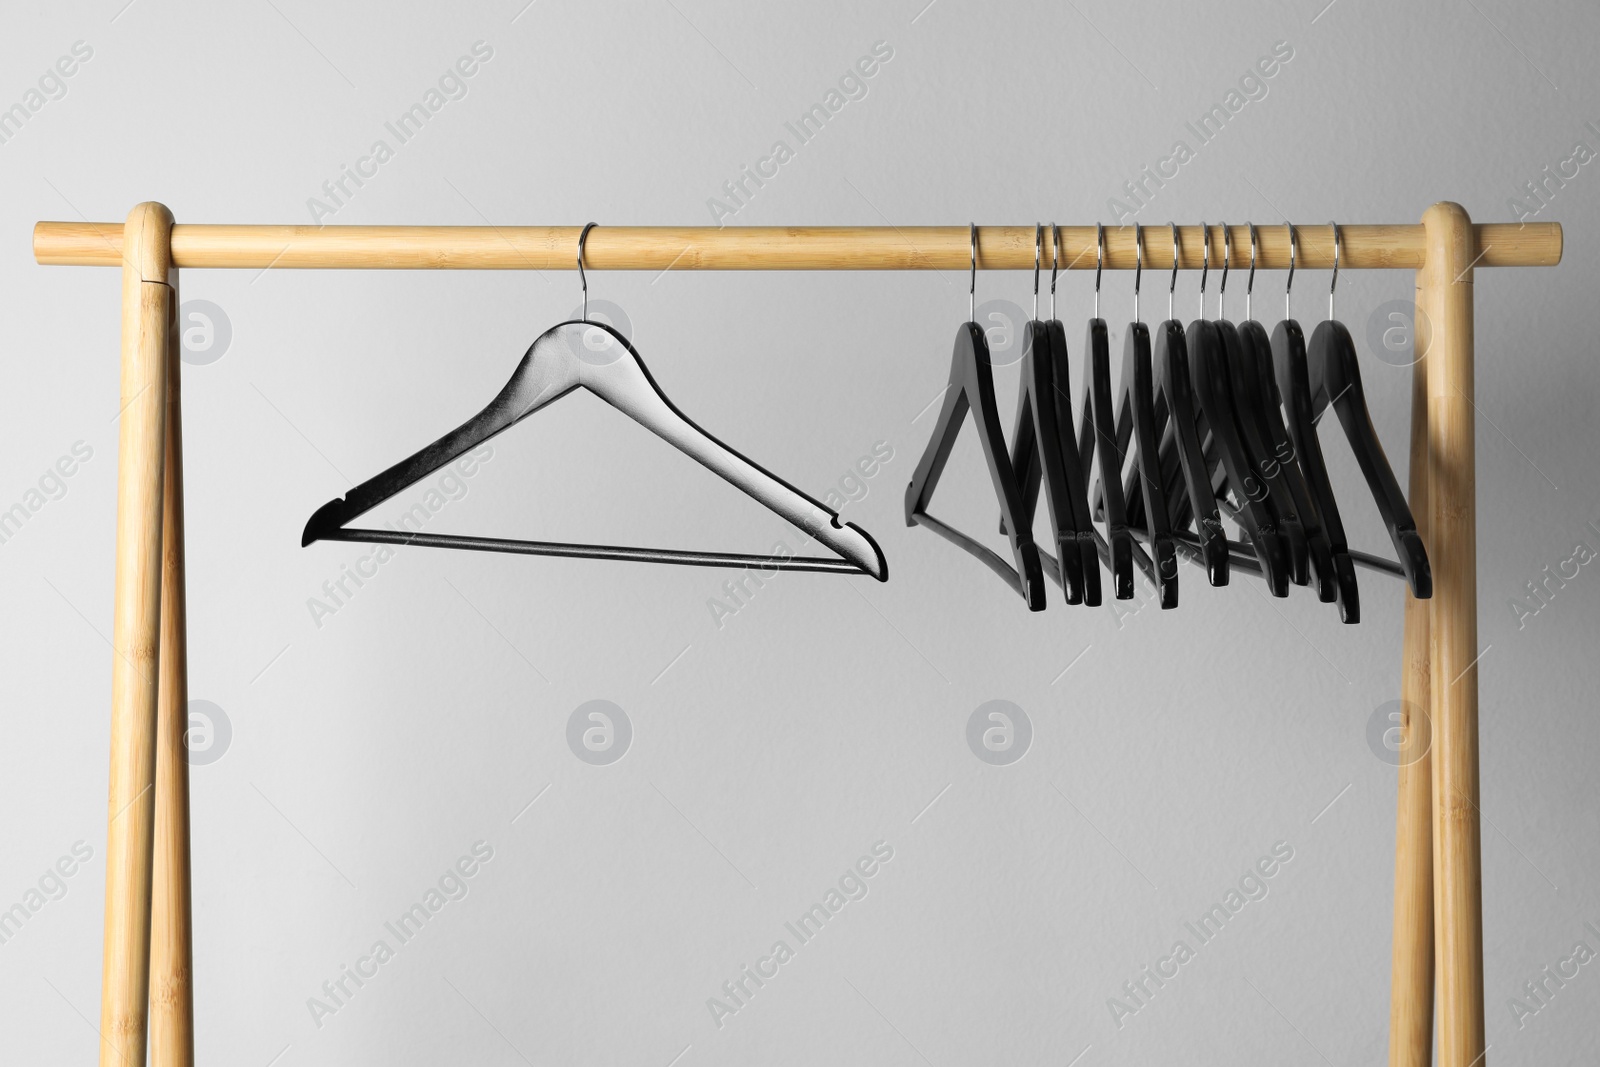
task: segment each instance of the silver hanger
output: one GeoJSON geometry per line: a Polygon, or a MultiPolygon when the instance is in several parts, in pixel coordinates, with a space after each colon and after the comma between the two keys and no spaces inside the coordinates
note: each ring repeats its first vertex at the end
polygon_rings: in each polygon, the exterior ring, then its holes
{"type": "Polygon", "coordinates": [[[1329,293],[1329,321],[1336,318],[1334,311],[1334,292],[1336,285],[1341,255],[1341,236],[1339,224],[1335,222],[1330,223],[1333,232],[1334,250],[1334,256],[1329,293]]]}
{"type": "Polygon", "coordinates": [[[1253,282],[1256,269],[1258,232],[1255,223],[1248,223],[1248,229],[1250,238],[1251,250],[1250,266],[1247,281],[1246,301],[1245,306],[1246,312],[1245,319],[1248,321],[1253,319],[1252,308],[1253,282]]]}
{"type": "Polygon", "coordinates": [[[1286,280],[1285,297],[1285,320],[1292,320],[1291,299],[1292,283],[1297,264],[1298,240],[1296,227],[1292,223],[1288,223],[1290,250],[1290,263],[1286,280]]]}
{"type": "Polygon", "coordinates": [[[1223,223],[1221,228],[1224,236],[1224,261],[1218,289],[1218,321],[1225,320],[1225,292],[1228,276],[1231,266],[1231,230],[1227,224],[1223,223]]]}
{"type": "Polygon", "coordinates": [[[1174,297],[1179,268],[1179,255],[1180,243],[1179,230],[1175,223],[1168,222],[1171,232],[1173,251],[1173,265],[1169,285],[1169,308],[1168,319],[1172,320],[1174,316],[1174,297]]]}
{"type": "Polygon", "coordinates": [[[1136,323],[1141,321],[1139,303],[1143,263],[1142,226],[1135,222],[1136,268],[1134,280],[1133,307],[1133,319],[1136,323]]]}

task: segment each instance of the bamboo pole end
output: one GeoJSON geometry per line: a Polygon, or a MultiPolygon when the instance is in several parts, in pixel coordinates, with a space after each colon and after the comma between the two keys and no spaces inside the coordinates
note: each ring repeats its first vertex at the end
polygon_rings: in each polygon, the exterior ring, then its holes
{"type": "MultiPolygon", "coordinates": [[[[1485,251],[1476,247],[1479,241],[1469,215],[1462,205],[1449,201],[1441,201],[1432,205],[1423,213],[1422,220],[1425,236],[1425,272],[1437,285],[1440,278],[1450,278],[1449,284],[1472,284],[1473,268],[1485,255],[1485,251]]],[[[1494,238],[1488,238],[1488,248],[1493,249],[1494,238]]]]}
{"type": "Polygon", "coordinates": [[[138,204],[130,212],[123,226],[122,255],[125,266],[135,270],[142,281],[173,285],[172,272],[174,268],[171,246],[171,235],[174,222],[171,212],[165,205],[152,201],[138,204]]]}
{"type": "Polygon", "coordinates": [[[1556,265],[1561,262],[1564,251],[1564,232],[1560,223],[1549,223],[1550,237],[1554,244],[1553,257],[1548,265],[1556,265]]]}

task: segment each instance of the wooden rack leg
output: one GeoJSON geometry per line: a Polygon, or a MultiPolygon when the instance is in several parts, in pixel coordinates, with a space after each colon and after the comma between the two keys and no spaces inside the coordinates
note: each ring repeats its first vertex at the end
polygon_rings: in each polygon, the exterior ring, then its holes
{"type": "Polygon", "coordinates": [[[1482,905],[1479,794],[1475,509],[1473,264],[1479,253],[1470,220],[1460,205],[1439,202],[1424,214],[1428,262],[1424,270],[1431,324],[1428,363],[1430,539],[1427,543],[1435,585],[1431,605],[1431,699],[1434,739],[1432,756],[1436,970],[1439,987],[1439,1067],[1480,1067],[1485,1050],[1482,956],[1482,905]]]}
{"type": "Polygon", "coordinates": [[[175,270],[172,291],[173,319],[168,331],[167,356],[161,633],[156,765],[153,894],[150,983],[150,1054],[153,1067],[193,1067],[193,1012],[188,760],[185,739],[188,722],[184,518],[181,398],[181,326],[177,321],[179,294],[175,270]]]}
{"type": "Polygon", "coordinates": [[[166,386],[173,292],[169,284],[171,214],[160,204],[144,203],[132,210],[124,226],[121,379],[112,679],[112,709],[100,1059],[101,1067],[141,1067],[145,1064],[160,633],[166,386]]]}
{"type": "MultiPolygon", "coordinates": [[[[1405,593],[1402,678],[1400,687],[1402,744],[1399,753],[1389,1067],[1431,1067],[1434,996],[1434,945],[1432,821],[1430,666],[1430,601],[1417,599],[1405,593]]],[[[1429,405],[1427,353],[1430,341],[1431,293],[1423,272],[1417,272],[1409,475],[1411,508],[1424,543],[1429,546],[1429,405]]]]}

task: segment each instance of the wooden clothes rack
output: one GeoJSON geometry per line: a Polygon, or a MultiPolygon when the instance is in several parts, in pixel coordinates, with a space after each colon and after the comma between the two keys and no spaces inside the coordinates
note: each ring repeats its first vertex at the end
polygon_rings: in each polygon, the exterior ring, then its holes
{"type": "MultiPolygon", "coordinates": [[[[573,269],[580,227],[462,227],[175,225],[167,207],[153,201],[136,206],[123,224],[40,222],[33,235],[37,263],[122,267],[121,386],[106,883],[100,1067],[142,1067],[148,1048],[157,1067],[188,1067],[193,1061],[192,959],[188,790],[184,524],[178,309],[178,268],[573,269]]],[[[1400,751],[1389,1060],[1392,1067],[1431,1067],[1436,983],[1440,1067],[1478,1067],[1484,1053],[1476,599],[1473,278],[1479,267],[1551,266],[1562,258],[1559,224],[1477,224],[1455,203],[1439,203],[1426,210],[1420,225],[1341,225],[1341,269],[1392,268],[1416,271],[1416,321],[1410,452],[1410,500],[1433,567],[1433,598],[1405,600],[1401,684],[1404,746],[1426,745],[1430,731],[1412,728],[1419,710],[1431,723],[1431,749],[1400,751]]],[[[598,227],[587,239],[585,265],[600,270],[966,270],[971,252],[968,226],[950,227],[598,227]]],[[[977,267],[1026,270],[1036,263],[1034,226],[979,228],[977,267]]],[[[1332,226],[1298,227],[1297,267],[1330,268],[1335,252],[1332,226]]],[[[1096,267],[1096,227],[1061,228],[1063,268],[1096,267]]],[[[1258,226],[1257,267],[1280,270],[1291,266],[1288,226],[1258,226]]],[[[1135,230],[1107,229],[1104,268],[1135,267],[1135,230]]],[[[1172,264],[1172,233],[1163,225],[1144,232],[1145,263],[1155,270],[1172,264]]],[[[1202,267],[1202,230],[1180,227],[1180,267],[1202,267]]],[[[1211,262],[1221,265],[1225,242],[1219,227],[1209,234],[1211,262]]],[[[1248,227],[1231,227],[1234,246],[1248,247],[1248,227]]]]}

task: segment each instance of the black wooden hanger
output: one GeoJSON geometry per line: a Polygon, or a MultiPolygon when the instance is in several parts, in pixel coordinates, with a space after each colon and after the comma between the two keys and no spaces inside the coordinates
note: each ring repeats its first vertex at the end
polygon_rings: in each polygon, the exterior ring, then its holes
{"type": "MultiPolygon", "coordinates": [[[[609,326],[583,319],[561,323],[542,334],[528,349],[508,383],[483,411],[430,445],[318,509],[306,524],[302,545],[319,540],[374,542],[541,555],[631,560],[646,562],[868,574],[886,581],[886,560],[872,537],[853,523],[840,523],[835,512],[711,436],[682,414],[660,390],[631,343],[609,326]],[[348,527],[348,523],[472,449],[581,386],[589,390],[804,531],[841,558],[758,555],[532,541],[348,527]],[[604,343],[597,349],[591,344],[597,337],[604,343]]],[[[579,235],[578,265],[587,315],[587,289],[583,271],[583,247],[592,222],[579,235]]]]}
{"type": "Polygon", "coordinates": [[[1123,455],[1117,444],[1115,432],[1116,419],[1112,401],[1108,328],[1105,320],[1099,317],[1099,296],[1104,250],[1104,226],[1097,223],[1097,258],[1093,317],[1088,322],[1085,341],[1085,379],[1081,411],[1082,423],[1078,440],[1081,468],[1087,483],[1094,461],[1098,457],[1101,506],[1095,510],[1104,517],[1115,599],[1131,599],[1133,595],[1133,570],[1136,548],[1127,517],[1122,482],[1123,455]]]}
{"type": "MultiPolygon", "coordinates": [[[[1067,604],[1100,604],[1099,563],[1087,534],[1093,531],[1085,510],[1077,501],[1083,490],[1075,442],[1072,438],[1070,395],[1067,404],[1058,406],[1057,399],[1065,390],[1055,373],[1066,361],[1064,334],[1054,314],[1056,267],[1051,276],[1052,315],[1050,324],[1038,320],[1038,286],[1043,227],[1037,225],[1033,316],[1027,325],[1029,343],[1024,354],[1011,457],[1021,497],[1018,523],[1031,528],[1042,485],[1057,555],[1041,554],[1042,563],[1062,587],[1067,604]],[[1053,333],[1061,333],[1059,352],[1053,333]]],[[[1052,223],[1052,232],[1059,255],[1059,232],[1052,223]]],[[[1007,523],[1002,519],[999,532],[1007,533],[1007,523]]]]}
{"type": "MultiPolygon", "coordinates": [[[[1194,521],[1197,547],[1211,586],[1227,585],[1230,559],[1226,533],[1219,514],[1196,421],[1197,415],[1184,328],[1174,315],[1173,299],[1179,266],[1180,239],[1177,225],[1169,223],[1173,245],[1173,266],[1169,284],[1168,318],[1157,328],[1154,352],[1154,385],[1153,414],[1161,442],[1158,453],[1164,480],[1162,494],[1169,502],[1169,511],[1175,534],[1185,523],[1178,518],[1185,495],[1194,521]]],[[[1130,484],[1140,476],[1137,470],[1130,475],[1130,484]]],[[[1130,487],[1128,497],[1139,503],[1130,487]]]]}
{"type": "Polygon", "coordinates": [[[1046,324],[1046,337],[1049,344],[1052,396],[1056,411],[1058,441],[1069,498],[1076,524],[1084,579],[1084,605],[1093,607],[1102,604],[1101,562],[1109,564],[1110,548],[1093,525],[1086,480],[1075,433],[1069,352],[1064,325],[1056,315],[1055,298],[1057,272],[1061,261],[1061,246],[1059,230],[1052,222],[1053,260],[1051,283],[1051,318],[1046,324]]]}
{"type": "Polygon", "coordinates": [[[1022,496],[1009,458],[997,408],[989,348],[984,333],[975,322],[976,225],[969,225],[971,244],[971,271],[969,287],[969,320],[958,328],[944,401],[928,445],[917,466],[905,495],[905,514],[907,526],[922,525],[979,559],[1017,591],[1035,612],[1046,606],[1040,554],[1031,534],[1031,523],[1022,522],[1022,496]],[[1002,518],[1015,565],[1009,564],[985,545],[928,514],[926,510],[969,411],[973,418],[1002,514],[1002,518]]]}
{"type": "MultiPolygon", "coordinates": [[[[1243,447],[1252,487],[1260,493],[1261,503],[1270,513],[1287,547],[1291,566],[1288,580],[1302,586],[1309,581],[1308,553],[1305,531],[1284,475],[1282,463],[1272,453],[1265,438],[1260,408],[1263,403],[1252,377],[1242,372],[1246,359],[1245,345],[1235,324],[1225,317],[1225,290],[1231,262],[1231,228],[1223,223],[1224,262],[1219,291],[1218,317],[1214,323],[1219,342],[1215,364],[1235,418],[1236,431],[1243,447]]],[[[1250,488],[1235,491],[1250,494],[1250,488]]]]}
{"type": "Polygon", "coordinates": [[[1303,530],[1311,574],[1301,571],[1301,559],[1294,556],[1296,585],[1315,580],[1321,602],[1334,602],[1337,595],[1330,542],[1322,523],[1285,425],[1272,366],[1271,342],[1264,327],[1251,313],[1257,250],[1257,228],[1250,223],[1251,256],[1245,301],[1246,315],[1237,327],[1242,357],[1230,367],[1235,387],[1236,408],[1244,419],[1254,417],[1263,446],[1269,450],[1260,465],[1275,478],[1277,487],[1285,490],[1286,502],[1282,510],[1291,510],[1303,530]]]}
{"type": "Polygon", "coordinates": [[[1322,412],[1331,404],[1377,504],[1413,596],[1420,599],[1431,597],[1431,570],[1426,551],[1402,489],[1394,475],[1375,430],[1365,399],[1356,347],[1348,329],[1334,317],[1333,299],[1340,249],[1340,228],[1334,223],[1335,263],[1330,288],[1329,318],[1315,329],[1308,350],[1309,385],[1314,415],[1322,412]]]}
{"type": "Polygon", "coordinates": [[[1316,429],[1317,416],[1313,408],[1305,340],[1301,327],[1291,314],[1290,296],[1297,258],[1297,230],[1289,224],[1290,263],[1285,292],[1285,317],[1272,332],[1271,345],[1277,386],[1295,452],[1329,544],[1337,602],[1343,623],[1354,624],[1360,621],[1359,588],[1345,532],[1316,429]]]}
{"type": "Polygon", "coordinates": [[[1254,549],[1272,596],[1286,597],[1290,575],[1289,546],[1274,509],[1270,506],[1266,485],[1254,472],[1250,455],[1239,433],[1234,407],[1224,338],[1218,324],[1204,318],[1204,280],[1209,266],[1209,225],[1202,224],[1205,253],[1200,294],[1201,314],[1187,329],[1186,344],[1202,439],[1213,467],[1212,488],[1220,508],[1239,524],[1254,549]],[[1224,493],[1230,486],[1237,500],[1228,503],[1224,493]]]}
{"type": "MultiPolygon", "coordinates": [[[[1142,276],[1142,226],[1135,223],[1136,265],[1134,285],[1134,316],[1125,336],[1121,381],[1114,418],[1114,446],[1118,455],[1126,456],[1130,443],[1133,447],[1134,464],[1123,491],[1131,526],[1142,527],[1153,558],[1153,579],[1162,609],[1176,608],[1178,601],[1178,581],[1176,552],[1161,471],[1154,403],[1154,379],[1150,331],[1139,317],[1139,299],[1142,276]],[[1135,499],[1134,488],[1141,490],[1142,499],[1135,499]]],[[[1094,499],[1097,510],[1108,498],[1104,476],[1094,499]]]]}

